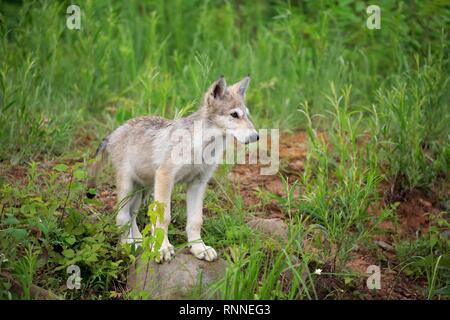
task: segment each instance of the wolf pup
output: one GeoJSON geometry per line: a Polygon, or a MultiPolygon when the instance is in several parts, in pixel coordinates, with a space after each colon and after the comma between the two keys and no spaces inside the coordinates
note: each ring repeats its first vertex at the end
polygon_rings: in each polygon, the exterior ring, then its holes
{"type": "MultiPolygon", "coordinates": [[[[164,218],[155,225],[164,231],[164,237],[160,250],[160,261],[169,261],[174,255],[174,248],[170,243],[168,237],[168,228],[171,218],[171,194],[174,184],[180,182],[187,184],[187,220],[186,231],[191,253],[199,259],[213,261],[218,257],[215,249],[204,244],[201,238],[203,200],[206,187],[209,180],[217,167],[217,163],[205,161],[203,156],[189,163],[181,163],[173,156],[175,148],[186,148],[186,143],[172,141],[176,132],[186,132],[194,137],[188,148],[189,153],[196,154],[207,147],[217,154],[222,152],[226,135],[234,136],[239,142],[247,144],[259,140],[259,136],[249,118],[249,112],[244,99],[251,78],[247,77],[229,87],[222,76],[211,85],[204,97],[203,104],[199,110],[187,117],[174,120],[170,120],[155,116],[145,116],[132,119],[118,128],[102,141],[96,152],[94,160],[88,170],[89,176],[88,187],[95,187],[95,180],[108,155],[115,169],[119,210],[116,220],[118,226],[130,226],[122,237],[123,243],[139,243],[143,239],[136,222],[136,216],[142,200],[147,194],[141,190],[147,187],[153,187],[155,200],[164,204],[164,218]],[[194,135],[196,127],[209,132],[214,132],[214,136],[208,135],[194,135]]],[[[92,198],[93,194],[87,194],[92,198]]]]}

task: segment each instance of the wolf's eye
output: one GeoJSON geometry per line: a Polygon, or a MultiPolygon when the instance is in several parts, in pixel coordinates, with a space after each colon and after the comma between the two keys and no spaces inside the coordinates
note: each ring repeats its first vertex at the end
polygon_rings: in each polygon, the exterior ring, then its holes
{"type": "Polygon", "coordinates": [[[233,112],[232,114],[231,112],[231,116],[234,118],[239,118],[239,116],[237,112],[233,112]]]}

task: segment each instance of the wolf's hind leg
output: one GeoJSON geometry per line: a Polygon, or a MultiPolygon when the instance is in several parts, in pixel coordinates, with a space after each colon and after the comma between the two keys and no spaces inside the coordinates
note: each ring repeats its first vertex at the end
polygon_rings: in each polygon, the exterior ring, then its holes
{"type": "Polygon", "coordinates": [[[139,190],[141,191],[136,191],[131,200],[130,199],[130,204],[131,226],[131,235],[135,243],[139,244],[142,240],[142,235],[137,225],[137,216],[142,202],[143,192],[143,191],[139,190]]]}
{"type": "Polygon", "coordinates": [[[217,253],[213,247],[205,245],[201,238],[201,229],[203,221],[203,203],[204,195],[207,184],[207,180],[201,179],[197,179],[190,183],[187,190],[187,221],[186,230],[189,244],[191,247],[190,252],[199,259],[209,261],[213,261],[217,259],[217,253]]]}
{"type": "Polygon", "coordinates": [[[130,210],[135,196],[133,195],[134,189],[133,180],[126,178],[117,178],[118,191],[118,195],[117,197],[119,210],[116,219],[116,223],[119,227],[130,226],[124,233],[121,238],[121,243],[133,243],[132,229],[130,224],[131,220],[131,212],[130,210]]]}

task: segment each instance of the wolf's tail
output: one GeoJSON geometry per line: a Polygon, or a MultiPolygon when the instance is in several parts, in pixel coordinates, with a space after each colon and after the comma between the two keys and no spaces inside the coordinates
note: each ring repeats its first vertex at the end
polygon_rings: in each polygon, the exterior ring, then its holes
{"type": "Polygon", "coordinates": [[[90,199],[95,198],[95,193],[91,192],[91,189],[96,187],[96,183],[97,177],[104,165],[106,161],[108,153],[107,148],[109,141],[108,137],[105,137],[102,141],[98,147],[95,154],[93,161],[88,168],[88,180],[87,184],[88,190],[86,196],[90,199]]]}

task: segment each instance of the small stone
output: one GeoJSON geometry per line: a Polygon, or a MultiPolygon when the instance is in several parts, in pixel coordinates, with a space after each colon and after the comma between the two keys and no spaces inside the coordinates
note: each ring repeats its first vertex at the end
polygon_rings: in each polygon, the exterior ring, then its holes
{"type": "Polygon", "coordinates": [[[190,299],[194,290],[200,287],[200,278],[201,284],[202,292],[207,292],[208,287],[214,282],[221,278],[225,273],[226,267],[226,263],[223,259],[219,259],[213,262],[209,262],[195,258],[191,253],[177,253],[173,259],[169,262],[160,264],[153,261],[145,263],[138,256],[135,265],[131,266],[128,277],[128,288],[134,291],[139,292],[143,291],[147,293],[149,299],[173,300],[190,299]]]}
{"type": "Polygon", "coordinates": [[[383,241],[379,240],[375,240],[374,243],[383,249],[387,251],[394,251],[394,247],[391,245],[383,241]]]}
{"type": "Polygon", "coordinates": [[[246,223],[250,226],[249,227],[266,235],[267,236],[276,240],[280,240],[286,242],[288,241],[288,227],[286,223],[282,219],[274,218],[264,219],[266,218],[259,218],[255,217],[246,223]]]}

